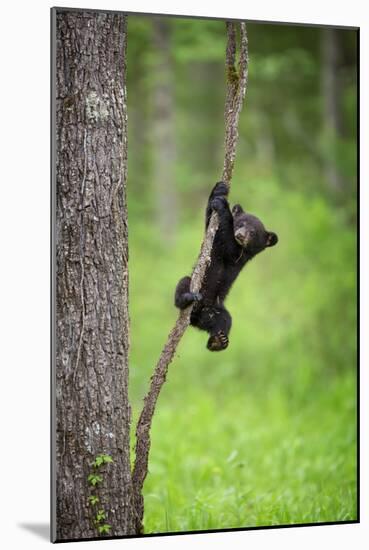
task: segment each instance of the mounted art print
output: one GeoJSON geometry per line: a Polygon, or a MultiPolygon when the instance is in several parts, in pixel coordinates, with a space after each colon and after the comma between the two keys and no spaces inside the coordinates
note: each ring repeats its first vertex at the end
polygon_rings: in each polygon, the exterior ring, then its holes
{"type": "Polygon", "coordinates": [[[352,522],[358,522],[357,397],[357,88],[358,28],[151,15],[84,9],[55,8],[51,10],[52,40],[52,346],[51,537],[54,542],[352,522]]]}

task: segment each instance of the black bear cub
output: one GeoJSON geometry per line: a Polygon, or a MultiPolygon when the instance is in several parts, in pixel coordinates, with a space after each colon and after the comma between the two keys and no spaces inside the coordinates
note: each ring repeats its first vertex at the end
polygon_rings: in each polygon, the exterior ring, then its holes
{"type": "Polygon", "coordinates": [[[208,332],[210,336],[207,343],[207,348],[211,351],[220,351],[225,349],[229,344],[228,335],[231,328],[232,320],[231,316],[224,306],[225,299],[233,283],[246,263],[267,247],[274,246],[278,241],[277,234],[265,230],[264,226],[258,218],[244,211],[240,205],[235,205],[231,211],[227,200],[228,188],[224,182],[218,182],[210,194],[206,211],[206,228],[209,223],[212,211],[218,212],[219,226],[214,239],[211,256],[211,262],[206,271],[201,289],[198,294],[190,292],[190,283],[191,279],[188,275],[180,280],[175,290],[175,304],[179,309],[184,309],[194,302],[190,320],[191,325],[208,332]]]}

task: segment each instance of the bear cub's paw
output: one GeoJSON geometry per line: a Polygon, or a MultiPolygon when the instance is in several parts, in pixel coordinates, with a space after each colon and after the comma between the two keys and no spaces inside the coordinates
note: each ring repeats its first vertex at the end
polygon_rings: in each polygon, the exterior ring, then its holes
{"type": "Polygon", "coordinates": [[[228,196],[229,190],[228,186],[224,183],[225,182],[219,181],[215,186],[211,194],[213,198],[223,196],[225,197],[228,196]]]}
{"type": "Polygon", "coordinates": [[[227,348],[229,343],[228,337],[225,335],[223,331],[219,331],[218,333],[210,337],[207,344],[207,348],[211,351],[221,351],[227,348]]]}

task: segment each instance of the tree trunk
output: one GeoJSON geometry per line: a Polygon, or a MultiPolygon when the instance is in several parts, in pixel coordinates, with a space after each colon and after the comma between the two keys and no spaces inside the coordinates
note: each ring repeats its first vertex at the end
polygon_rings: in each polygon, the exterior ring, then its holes
{"type": "Polygon", "coordinates": [[[53,539],[60,540],[97,537],[101,534],[112,536],[135,534],[130,463],[130,408],[128,400],[128,359],[129,337],[128,298],[128,259],[126,185],[127,161],[126,71],[126,16],[119,14],[55,9],[53,13],[56,37],[56,75],[55,120],[56,126],[56,278],[55,284],[56,300],[56,365],[55,369],[56,447],[53,458],[56,462],[55,484],[56,488],[56,522],[53,526],[53,539]],[[114,460],[95,468],[92,464],[98,455],[108,455],[114,460]],[[88,476],[92,473],[101,476],[95,487],[88,476]],[[105,517],[95,523],[97,510],[104,510],[105,517]],[[93,495],[100,501],[95,505],[88,499],[93,495]]]}
{"type": "Polygon", "coordinates": [[[174,184],[175,178],[175,158],[176,154],[174,124],[173,93],[173,71],[171,65],[170,42],[170,22],[161,18],[153,18],[153,43],[157,57],[157,61],[154,74],[155,78],[153,86],[153,126],[152,130],[154,151],[153,168],[153,179],[156,202],[156,218],[163,239],[169,242],[174,238],[178,218],[177,207],[177,198],[174,184]]]}
{"type": "Polygon", "coordinates": [[[331,28],[322,29],[322,86],[324,105],[324,121],[325,131],[330,142],[334,144],[326,161],[325,166],[326,177],[329,184],[333,191],[341,191],[345,184],[344,179],[337,166],[337,140],[343,136],[342,100],[343,92],[343,83],[339,72],[341,59],[342,49],[340,34],[342,31],[331,28]]]}

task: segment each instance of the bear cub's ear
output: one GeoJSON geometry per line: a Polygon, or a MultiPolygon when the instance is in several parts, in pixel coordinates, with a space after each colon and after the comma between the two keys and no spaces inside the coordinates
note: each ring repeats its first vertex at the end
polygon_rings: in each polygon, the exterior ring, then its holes
{"type": "Polygon", "coordinates": [[[237,216],[245,212],[241,206],[242,205],[237,204],[233,206],[232,210],[232,214],[233,216],[237,216]]]}
{"type": "Polygon", "coordinates": [[[273,232],[267,232],[267,234],[266,247],[270,247],[276,245],[278,241],[278,236],[273,232]]]}

